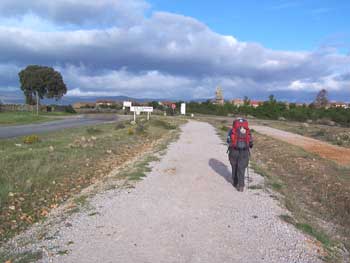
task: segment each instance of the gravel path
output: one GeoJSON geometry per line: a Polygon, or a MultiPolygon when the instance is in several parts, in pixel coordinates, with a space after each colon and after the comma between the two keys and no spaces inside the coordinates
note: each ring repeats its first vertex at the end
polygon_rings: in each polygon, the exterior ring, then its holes
{"type": "MultiPolygon", "coordinates": [[[[76,214],[58,229],[58,239],[49,242],[53,246],[59,246],[61,250],[69,250],[67,255],[49,257],[45,256],[43,262],[119,262],[123,263],[134,262],[206,262],[210,263],[237,262],[320,262],[316,254],[317,248],[312,240],[301,233],[292,226],[282,221],[278,216],[287,213],[265,190],[249,190],[242,193],[236,191],[230,184],[226,146],[222,144],[213,127],[206,123],[192,121],[182,127],[183,131],[179,140],[171,145],[162,160],[153,164],[152,172],[133,189],[113,190],[97,195],[90,201],[99,214],[92,216],[87,213],[76,214]]],[[[250,175],[254,184],[262,184],[264,179],[250,170],[250,175]]]]}
{"type": "Polygon", "coordinates": [[[278,129],[265,126],[254,125],[250,127],[254,129],[258,132],[289,143],[303,148],[304,149],[309,152],[315,153],[319,155],[324,158],[332,160],[342,165],[350,165],[350,149],[348,148],[341,147],[324,142],[314,139],[278,129]]]}

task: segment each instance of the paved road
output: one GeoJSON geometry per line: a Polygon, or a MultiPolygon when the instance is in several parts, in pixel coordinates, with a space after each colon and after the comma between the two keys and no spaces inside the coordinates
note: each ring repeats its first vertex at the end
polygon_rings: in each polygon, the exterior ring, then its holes
{"type": "MultiPolygon", "coordinates": [[[[77,214],[57,228],[52,225],[56,238],[43,245],[48,248],[58,247],[69,254],[59,256],[55,253],[46,254],[41,262],[64,262],[68,263],[111,262],[132,263],[136,262],[189,263],[235,262],[246,263],[270,262],[286,263],[292,262],[313,263],[320,262],[315,253],[316,249],[311,240],[289,224],[280,219],[279,215],[287,213],[268,193],[262,190],[248,190],[242,193],[232,188],[225,146],[216,134],[215,129],[209,124],[191,121],[183,127],[183,132],[178,142],[172,144],[167,153],[160,162],[153,164],[152,172],[142,181],[136,184],[136,188],[111,190],[96,196],[89,204],[96,212],[91,216],[91,210],[77,214]]],[[[261,183],[264,178],[250,171],[254,184],[261,183]]]]}
{"type": "Polygon", "coordinates": [[[108,122],[115,121],[119,121],[126,120],[131,118],[130,116],[120,115],[109,116],[107,115],[90,115],[92,116],[84,115],[80,115],[60,120],[52,121],[43,123],[23,125],[11,126],[4,126],[0,127],[0,139],[17,137],[32,134],[36,134],[54,131],[63,129],[68,128],[72,128],[76,127],[93,125],[108,122]]]}

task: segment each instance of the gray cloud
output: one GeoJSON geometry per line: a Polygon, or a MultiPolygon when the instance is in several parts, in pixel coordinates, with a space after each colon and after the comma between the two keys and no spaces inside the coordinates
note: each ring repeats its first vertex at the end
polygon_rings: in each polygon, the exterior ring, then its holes
{"type": "Polygon", "coordinates": [[[149,4],[142,0],[130,0],[126,1],[120,0],[86,0],[82,1],[78,0],[57,0],[53,1],[41,0],[2,0],[0,3],[0,15],[3,17],[8,17],[19,16],[31,13],[57,23],[81,25],[86,24],[91,25],[100,24],[98,25],[120,24],[124,25],[129,24],[133,24],[144,18],[144,12],[150,7],[149,4]]]}
{"type": "MultiPolygon", "coordinates": [[[[345,79],[341,78],[342,69],[350,66],[350,57],[328,49],[315,52],[295,52],[270,50],[257,43],[241,42],[231,36],[226,36],[215,33],[202,23],[192,18],[163,12],[155,12],[148,18],[143,15],[147,4],[141,1],[131,1],[128,7],[141,15],[131,23],[123,23],[104,29],[50,31],[46,32],[14,27],[0,27],[0,66],[0,77],[10,75],[10,79],[3,77],[3,86],[14,86],[14,71],[29,64],[42,64],[54,66],[61,71],[70,89],[69,94],[73,96],[118,95],[127,95],[137,97],[177,97],[186,98],[210,97],[217,85],[221,85],[228,97],[243,96],[263,96],[274,91],[286,95],[288,91],[309,93],[323,87],[338,92],[346,86],[345,79]],[[6,66],[12,67],[12,74],[6,66]]],[[[85,1],[87,5],[91,5],[102,13],[106,6],[124,2],[120,1],[101,1],[101,10],[98,1],[85,1]]],[[[42,7],[58,14],[66,1],[55,1],[56,4],[49,2],[42,7]]],[[[38,14],[45,13],[35,5],[26,3],[22,9],[14,9],[13,13],[21,14],[33,9],[38,14]]],[[[0,4],[0,13],[9,9],[12,2],[6,0],[0,4]]],[[[75,10],[66,8],[61,11],[67,15],[75,10]]],[[[118,16],[119,20],[131,21],[122,16],[118,16]]],[[[58,21],[72,22],[61,17],[58,21]]],[[[89,14],[82,8],[81,14],[89,14]]],[[[68,1],[74,5],[77,1],[68,1]]]]}

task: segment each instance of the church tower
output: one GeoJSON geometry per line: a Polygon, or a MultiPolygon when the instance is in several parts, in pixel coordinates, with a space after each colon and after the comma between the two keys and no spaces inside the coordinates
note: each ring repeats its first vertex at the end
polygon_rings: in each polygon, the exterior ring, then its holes
{"type": "Polygon", "coordinates": [[[224,104],[224,100],[223,93],[221,87],[218,86],[216,89],[215,96],[215,104],[222,105],[224,104]]]}

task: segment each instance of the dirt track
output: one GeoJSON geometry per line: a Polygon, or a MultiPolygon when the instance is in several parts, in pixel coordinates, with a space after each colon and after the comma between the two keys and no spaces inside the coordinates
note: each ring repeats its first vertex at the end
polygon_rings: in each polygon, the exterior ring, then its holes
{"type": "MultiPolygon", "coordinates": [[[[61,225],[53,228],[56,238],[40,245],[50,251],[50,247],[55,247],[69,254],[60,256],[54,253],[49,253],[43,258],[43,262],[122,262],[209,262],[241,262],[251,263],[258,262],[320,262],[316,251],[319,249],[310,238],[304,235],[289,224],[280,219],[279,215],[288,213],[285,209],[279,206],[277,201],[270,197],[268,192],[261,190],[247,190],[241,194],[232,187],[225,146],[217,135],[215,130],[210,124],[191,121],[182,128],[183,132],[179,140],[171,145],[162,160],[153,164],[152,172],[133,189],[111,190],[95,197],[90,203],[96,212],[91,216],[89,211],[77,214],[61,225]]],[[[251,170],[250,175],[255,185],[263,183],[263,178],[251,170]]]]}
{"type": "Polygon", "coordinates": [[[265,126],[252,125],[251,128],[262,134],[270,136],[276,139],[284,141],[297,146],[301,147],[307,151],[313,153],[317,154],[320,156],[334,161],[341,165],[346,165],[346,166],[350,165],[350,149],[341,147],[324,142],[292,133],[269,127],[265,126]]]}

